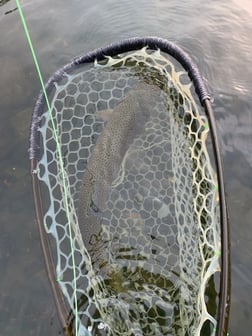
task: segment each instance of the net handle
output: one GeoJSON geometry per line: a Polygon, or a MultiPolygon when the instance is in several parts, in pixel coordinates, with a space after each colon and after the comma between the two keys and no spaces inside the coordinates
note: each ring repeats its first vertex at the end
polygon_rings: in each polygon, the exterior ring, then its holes
{"type": "Polygon", "coordinates": [[[43,212],[41,196],[40,184],[37,175],[37,171],[36,171],[38,164],[37,160],[33,159],[31,161],[31,171],[34,203],[35,205],[36,219],[39,229],[40,240],[41,246],[43,252],[46,269],[50,284],[52,289],[55,302],[57,309],[59,319],[66,335],[67,336],[72,336],[71,329],[71,324],[70,319],[69,310],[66,305],[62,292],[57,282],[57,277],[54,266],[54,261],[53,256],[51,252],[51,248],[49,239],[44,227],[43,220],[43,212]]]}
{"type": "MultiPolygon", "coordinates": [[[[215,155],[220,198],[221,224],[221,268],[220,291],[220,303],[218,309],[217,327],[216,336],[222,336],[226,335],[227,331],[230,303],[230,248],[229,231],[227,210],[222,165],[220,151],[217,139],[217,130],[209,95],[204,82],[197,67],[187,53],[174,43],[165,39],[149,36],[151,37],[135,37],[111,44],[105,47],[96,49],[82,56],[77,57],[56,72],[49,79],[45,85],[46,90],[48,94],[53,90],[54,84],[58,82],[68,73],[82,64],[103,60],[107,55],[112,57],[118,54],[140,49],[146,46],[154,50],[158,49],[168,54],[178,61],[188,73],[189,77],[193,83],[197,94],[201,103],[204,107],[209,120],[209,124],[215,155]]],[[[36,163],[40,158],[40,139],[38,130],[45,103],[44,93],[40,92],[33,111],[29,140],[30,144],[29,149],[29,156],[32,166],[36,168],[36,163]]],[[[43,225],[43,223],[40,206],[41,208],[40,192],[38,192],[39,187],[36,174],[33,174],[33,188],[36,188],[34,195],[36,210],[39,226],[43,225]]],[[[45,247],[44,252],[47,260],[51,260],[48,255],[45,247]]],[[[39,228],[43,236],[44,228],[39,228]]],[[[48,272],[55,272],[48,267],[48,272]]],[[[64,314],[60,317],[64,319],[64,314]]]]}
{"type": "Polygon", "coordinates": [[[220,201],[221,232],[221,265],[220,288],[220,296],[219,298],[220,302],[218,308],[217,327],[217,331],[216,336],[226,336],[228,332],[228,326],[230,306],[231,273],[230,264],[230,240],[227,205],[226,202],[224,180],[221,156],[220,149],[218,145],[217,136],[217,128],[211,103],[209,99],[206,99],[203,104],[208,117],[211,137],[212,138],[213,148],[216,164],[217,172],[218,186],[220,201]]]}

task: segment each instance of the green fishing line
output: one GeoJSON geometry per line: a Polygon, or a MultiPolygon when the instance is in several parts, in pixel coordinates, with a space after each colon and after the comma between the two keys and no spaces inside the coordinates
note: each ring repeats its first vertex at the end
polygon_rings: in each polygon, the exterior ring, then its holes
{"type": "MultiPolygon", "coordinates": [[[[63,160],[59,142],[58,141],[58,136],[56,127],[53,118],[52,111],[47,94],[45,86],[40,69],[36,55],[26,22],[19,0],[16,0],[16,3],[21,20],[25,33],[32,55],[33,59],[39,78],[41,84],[47,107],[49,112],[52,125],[53,132],[57,148],[58,153],[61,173],[63,180],[63,184],[65,203],[67,204],[68,197],[67,197],[66,174],[64,168],[63,160]]],[[[76,278],[76,269],[73,243],[71,226],[70,221],[70,214],[67,206],[66,213],[67,211],[67,216],[69,228],[69,233],[71,250],[71,254],[73,266],[74,295],[75,307],[75,316],[78,316],[77,293],[76,292],[77,289],[76,286],[77,279],[76,278]]],[[[78,320],[76,317],[75,322],[75,335],[78,336],[78,320]]]]}

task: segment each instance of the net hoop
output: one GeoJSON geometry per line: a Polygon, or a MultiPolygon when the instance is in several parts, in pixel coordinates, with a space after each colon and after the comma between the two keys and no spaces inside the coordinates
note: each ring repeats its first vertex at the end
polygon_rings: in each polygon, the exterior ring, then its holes
{"type": "MultiPolygon", "coordinates": [[[[48,95],[56,83],[60,81],[65,74],[72,71],[82,64],[103,60],[107,55],[112,57],[118,54],[140,49],[147,46],[151,49],[155,50],[159,49],[163,52],[170,55],[180,63],[187,72],[194,86],[195,90],[208,118],[216,165],[220,200],[221,230],[221,262],[220,285],[220,296],[218,310],[216,336],[224,336],[227,332],[230,303],[230,252],[229,231],[227,209],[225,195],[223,172],[220,151],[217,136],[217,129],[209,95],[205,85],[197,67],[193,62],[189,55],[174,43],[164,39],[156,37],[147,37],[139,38],[137,37],[124,40],[90,52],[82,56],[77,57],[53,74],[45,85],[48,95]]],[[[65,307],[63,295],[56,281],[56,276],[53,264],[53,259],[50,251],[48,238],[43,225],[43,217],[42,202],[40,194],[40,190],[39,181],[35,170],[40,156],[40,143],[39,135],[40,119],[45,103],[45,98],[43,92],[41,92],[35,104],[31,123],[29,143],[29,156],[31,164],[31,169],[36,215],[39,228],[42,247],[45,258],[46,266],[50,282],[53,290],[60,319],[65,330],[66,334],[70,335],[69,320],[69,313],[65,307]]]]}

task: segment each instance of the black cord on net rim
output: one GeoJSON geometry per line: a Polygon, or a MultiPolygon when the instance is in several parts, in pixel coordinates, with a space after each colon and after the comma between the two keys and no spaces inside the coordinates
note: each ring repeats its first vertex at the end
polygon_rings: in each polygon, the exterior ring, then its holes
{"type": "MultiPolygon", "coordinates": [[[[132,38],[97,49],[73,60],[55,73],[48,81],[45,86],[48,96],[55,87],[55,83],[59,83],[66,74],[70,74],[81,65],[103,60],[108,56],[113,57],[125,53],[141,49],[147,47],[152,50],[158,50],[171,56],[183,66],[192,82],[200,102],[204,109],[209,123],[212,145],[217,173],[218,188],[220,205],[221,241],[221,262],[220,285],[219,301],[217,319],[216,336],[224,336],[227,332],[230,298],[230,263],[229,240],[229,232],[222,167],[220,150],[217,139],[217,133],[214,115],[211,105],[210,97],[197,67],[193,62],[188,54],[175,44],[167,40],[155,37],[145,37],[143,38],[132,38]]],[[[45,231],[43,223],[44,219],[44,211],[41,198],[40,183],[36,171],[38,163],[41,158],[41,146],[40,131],[41,117],[45,108],[45,98],[43,92],[41,92],[36,102],[32,118],[30,134],[30,145],[29,152],[31,163],[34,196],[37,219],[39,226],[42,246],[45,257],[48,274],[53,289],[59,315],[64,327],[66,327],[69,314],[62,292],[55,279],[57,278],[52,255],[50,250],[48,236],[45,231]]],[[[71,333],[69,326],[69,334],[71,333]]]]}

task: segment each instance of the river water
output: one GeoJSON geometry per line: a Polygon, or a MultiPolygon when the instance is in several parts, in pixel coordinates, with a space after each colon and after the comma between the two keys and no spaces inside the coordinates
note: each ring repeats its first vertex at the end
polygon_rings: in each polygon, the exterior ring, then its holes
{"type": "MultiPolygon", "coordinates": [[[[41,68],[44,79],[48,78],[51,74],[74,57],[111,42],[134,36],[156,35],[174,41],[189,53],[198,66],[214,100],[214,107],[223,157],[226,190],[230,221],[231,237],[232,279],[232,291],[229,335],[247,336],[252,329],[252,181],[251,177],[252,161],[252,70],[251,62],[252,48],[251,42],[252,30],[252,2],[248,0],[121,0],[71,0],[25,0],[21,2],[41,68]]],[[[50,286],[45,271],[37,227],[34,220],[34,214],[28,156],[28,137],[30,120],[34,103],[40,88],[38,79],[17,11],[15,1],[11,0],[0,6],[0,140],[0,220],[1,224],[0,245],[0,336],[19,335],[63,335],[58,321],[50,286]]]]}

